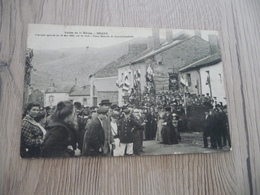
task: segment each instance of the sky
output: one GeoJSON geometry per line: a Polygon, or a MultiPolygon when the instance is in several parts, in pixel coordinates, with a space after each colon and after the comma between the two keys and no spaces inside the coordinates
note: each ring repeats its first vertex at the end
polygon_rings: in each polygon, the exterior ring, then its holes
{"type": "MultiPolygon", "coordinates": [[[[145,37],[152,36],[152,29],[146,28],[129,28],[115,27],[81,26],[70,26],[60,25],[38,24],[30,24],[28,30],[27,44],[27,48],[36,49],[49,49],[72,48],[93,47],[97,48],[106,47],[114,45],[131,40],[131,39],[139,37],[145,37]]],[[[201,35],[206,41],[209,34],[217,34],[217,31],[201,31],[201,35]]],[[[164,40],[166,32],[165,29],[160,29],[160,37],[164,40]]],[[[192,30],[185,30],[187,32],[192,35],[196,33],[192,30]]],[[[180,30],[173,30],[173,35],[182,31],[184,31],[179,29],[180,30]]]]}

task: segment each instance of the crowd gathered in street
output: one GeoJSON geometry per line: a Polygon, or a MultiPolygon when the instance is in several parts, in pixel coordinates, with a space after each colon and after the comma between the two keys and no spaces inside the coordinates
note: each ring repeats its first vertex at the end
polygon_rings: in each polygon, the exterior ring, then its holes
{"type": "Polygon", "coordinates": [[[21,156],[25,158],[40,157],[62,157],[85,156],[125,156],[140,155],[144,154],[144,141],[155,140],[160,144],[169,145],[178,144],[182,141],[181,132],[192,128],[187,120],[194,107],[199,106],[204,107],[203,118],[203,148],[221,149],[226,146],[231,147],[227,111],[227,107],[219,103],[215,103],[214,98],[209,98],[209,96],[195,96],[188,94],[184,96],[172,96],[169,101],[169,94],[161,94],[156,102],[161,102],[156,105],[152,104],[138,107],[130,102],[120,107],[116,104],[112,104],[108,99],[101,100],[98,106],[83,106],[80,102],[60,101],[55,107],[42,107],[37,103],[28,103],[25,108],[22,121],[21,140],[21,156]]]}

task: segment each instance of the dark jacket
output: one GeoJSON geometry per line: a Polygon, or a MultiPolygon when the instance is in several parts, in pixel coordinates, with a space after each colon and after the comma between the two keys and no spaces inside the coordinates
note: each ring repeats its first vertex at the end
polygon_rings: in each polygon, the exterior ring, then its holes
{"type": "Polygon", "coordinates": [[[45,157],[66,157],[73,156],[73,151],[69,150],[67,146],[71,145],[75,151],[76,147],[76,133],[72,125],[67,124],[59,122],[52,122],[48,125],[47,129],[48,129],[46,136],[44,140],[44,144],[42,148],[42,156],[45,157]]]}
{"type": "Polygon", "coordinates": [[[125,143],[133,143],[134,139],[133,134],[134,131],[139,130],[143,128],[133,117],[126,118],[124,118],[119,121],[119,129],[118,127],[119,132],[119,136],[120,142],[125,143]]]}
{"type": "Polygon", "coordinates": [[[176,131],[172,123],[172,116],[173,115],[169,114],[164,116],[164,122],[166,122],[166,126],[165,124],[162,129],[162,133],[163,143],[166,144],[178,144],[178,140],[176,131]]]}
{"type": "Polygon", "coordinates": [[[104,130],[98,116],[91,121],[87,130],[85,134],[83,144],[82,155],[89,156],[94,156],[101,155],[102,151],[100,151],[100,148],[102,148],[105,141],[105,135],[104,130]]]}
{"type": "Polygon", "coordinates": [[[111,145],[114,141],[114,137],[111,130],[111,124],[110,126],[111,119],[107,118],[103,118],[105,119],[102,119],[104,132],[104,140],[103,149],[103,153],[106,154],[110,153],[110,143],[111,145]]]}

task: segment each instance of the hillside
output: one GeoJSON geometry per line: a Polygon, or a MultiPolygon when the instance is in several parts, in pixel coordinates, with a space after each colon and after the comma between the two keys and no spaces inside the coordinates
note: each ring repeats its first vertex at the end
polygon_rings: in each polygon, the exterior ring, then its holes
{"type": "Polygon", "coordinates": [[[114,48],[101,48],[103,49],[95,48],[89,48],[63,49],[54,51],[50,50],[34,51],[34,58],[32,63],[36,71],[32,71],[32,86],[36,89],[44,90],[54,83],[59,86],[72,86],[75,82],[75,78],[77,78],[77,85],[81,86],[89,84],[89,76],[98,70],[102,68],[107,64],[127,52],[127,48],[120,47],[120,49],[114,48]]]}
{"type": "Polygon", "coordinates": [[[36,71],[32,71],[32,75],[31,84],[34,89],[45,90],[53,83],[59,86],[71,86],[75,84],[75,78],[77,78],[77,85],[81,86],[90,84],[89,76],[120,57],[124,55],[128,52],[128,44],[135,43],[145,43],[146,39],[137,38],[130,41],[126,42],[113,46],[102,48],[73,48],[69,49],[49,50],[34,50],[34,57],[32,61],[32,64],[35,70],[36,71]]]}

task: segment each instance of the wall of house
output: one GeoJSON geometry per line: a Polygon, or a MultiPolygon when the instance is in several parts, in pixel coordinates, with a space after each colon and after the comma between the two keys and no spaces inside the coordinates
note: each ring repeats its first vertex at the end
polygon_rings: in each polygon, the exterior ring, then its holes
{"type": "Polygon", "coordinates": [[[168,49],[161,53],[162,57],[162,63],[164,67],[168,67],[172,69],[173,67],[177,69],[182,67],[195,61],[205,57],[209,55],[210,53],[210,47],[208,42],[198,37],[193,37],[188,40],[184,42],[169,49],[168,49]]]}
{"type": "Polygon", "coordinates": [[[67,93],[47,93],[45,94],[45,98],[44,105],[45,107],[48,106],[52,107],[57,105],[59,101],[69,100],[69,94],[67,93]],[[50,102],[50,98],[51,94],[53,97],[53,102],[50,102]]]}
{"type": "MultiPolygon", "coordinates": [[[[118,69],[118,81],[120,82],[124,82],[124,75],[127,71],[130,84],[130,88],[134,87],[133,86],[134,72],[138,70],[139,68],[141,76],[140,79],[141,87],[141,91],[144,91],[144,89],[146,85],[146,81],[145,77],[146,71],[149,65],[149,63],[145,62],[141,62],[143,63],[138,63],[130,66],[126,66],[118,69]]],[[[121,106],[124,104],[123,97],[123,92],[122,88],[118,88],[118,105],[121,106]]]]}
{"type": "Polygon", "coordinates": [[[34,102],[38,103],[42,106],[44,106],[44,94],[39,91],[37,91],[33,92],[33,93],[29,95],[28,100],[28,102],[34,102]]]}
{"type": "Polygon", "coordinates": [[[101,100],[107,99],[114,104],[118,104],[118,92],[98,92],[97,100],[97,104],[98,104],[102,101],[101,100]]]}
{"type": "Polygon", "coordinates": [[[188,86],[187,87],[188,92],[192,94],[198,94],[196,95],[200,94],[201,89],[200,88],[200,76],[198,71],[196,70],[191,70],[193,71],[189,71],[182,73],[180,73],[180,77],[181,77],[187,81],[188,83],[187,74],[190,74],[190,85],[188,86]]]}
{"type": "Polygon", "coordinates": [[[209,83],[208,85],[206,85],[208,73],[205,71],[209,71],[211,88],[212,93],[212,97],[216,97],[217,98],[217,102],[222,102],[225,106],[226,102],[226,97],[223,74],[223,69],[222,62],[218,63],[218,64],[206,67],[200,69],[201,79],[202,85],[201,83],[202,89],[202,94],[210,93],[209,83]]]}
{"type": "Polygon", "coordinates": [[[91,101],[89,100],[91,100],[90,96],[69,96],[69,99],[73,101],[74,102],[79,102],[83,105],[90,106],[92,106],[91,101]],[[84,98],[86,98],[86,101],[84,101],[84,98]]]}

